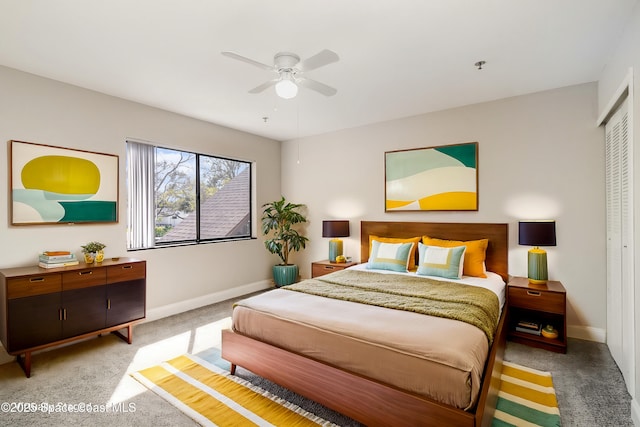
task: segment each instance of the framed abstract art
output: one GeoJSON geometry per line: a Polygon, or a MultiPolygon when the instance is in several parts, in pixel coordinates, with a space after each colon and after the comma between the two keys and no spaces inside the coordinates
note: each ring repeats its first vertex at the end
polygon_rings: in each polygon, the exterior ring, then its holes
{"type": "Polygon", "coordinates": [[[88,223],[109,223],[118,221],[118,176],[119,160],[117,155],[105,154],[19,141],[11,141],[11,224],[17,225],[88,223]]]}
{"type": "Polygon", "coordinates": [[[385,152],[385,211],[478,211],[478,142],[385,152]]]}

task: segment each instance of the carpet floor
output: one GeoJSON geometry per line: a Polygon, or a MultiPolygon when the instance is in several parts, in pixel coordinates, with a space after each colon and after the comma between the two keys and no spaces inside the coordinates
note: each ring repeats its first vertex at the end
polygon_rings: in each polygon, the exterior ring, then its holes
{"type": "MultiPolygon", "coordinates": [[[[32,378],[27,379],[16,362],[0,364],[0,424],[15,426],[40,426],[63,425],[94,426],[181,426],[198,425],[194,420],[132,378],[130,374],[184,354],[195,354],[210,361],[219,352],[221,330],[228,327],[233,299],[156,321],[137,325],[134,329],[133,343],[128,345],[112,334],[33,354],[32,378]]],[[[567,354],[557,354],[508,342],[505,360],[552,373],[563,426],[611,426],[632,427],[629,397],[620,373],[605,344],[569,339],[567,354]]],[[[340,426],[357,426],[353,421],[304,398],[296,395],[286,399],[300,407],[340,426]]],[[[279,396],[278,387],[240,368],[236,371],[239,376],[279,396]]]]}

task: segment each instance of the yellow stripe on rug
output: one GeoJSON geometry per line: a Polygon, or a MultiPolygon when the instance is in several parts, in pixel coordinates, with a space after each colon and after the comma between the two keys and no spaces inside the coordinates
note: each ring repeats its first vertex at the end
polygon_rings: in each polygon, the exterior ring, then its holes
{"type": "Polygon", "coordinates": [[[333,426],[333,424],[306,411],[301,408],[257,387],[252,384],[192,355],[184,355],[161,364],[132,374],[133,377],[201,424],[211,426],[236,426],[240,425],[277,426],[333,426]]]}
{"type": "Polygon", "coordinates": [[[501,383],[493,424],[494,427],[518,426],[560,426],[560,414],[553,384],[551,374],[504,361],[501,383]]]}

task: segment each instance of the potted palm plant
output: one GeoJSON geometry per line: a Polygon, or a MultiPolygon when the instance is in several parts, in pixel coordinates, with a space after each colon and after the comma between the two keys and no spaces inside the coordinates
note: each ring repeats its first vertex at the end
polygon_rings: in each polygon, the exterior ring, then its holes
{"type": "Polygon", "coordinates": [[[308,238],[304,236],[293,227],[297,224],[307,223],[307,218],[299,211],[307,206],[300,204],[287,202],[283,196],[280,200],[267,203],[262,206],[263,210],[262,217],[262,231],[264,235],[269,235],[269,237],[265,242],[265,246],[268,251],[279,256],[282,262],[280,264],[273,266],[273,277],[277,287],[288,285],[294,283],[298,276],[298,266],[294,264],[289,264],[289,256],[291,252],[298,251],[305,248],[308,238]]]}

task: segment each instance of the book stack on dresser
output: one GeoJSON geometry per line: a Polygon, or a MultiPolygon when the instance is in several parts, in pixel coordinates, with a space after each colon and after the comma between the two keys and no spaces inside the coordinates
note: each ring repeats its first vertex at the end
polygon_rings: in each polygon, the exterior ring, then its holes
{"type": "Polygon", "coordinates": [[[38,266],[44,268],[56,268],[70,266],[80,264],[75,255],[75,254],[69,251],[46,251],[39,255],[39,261],[38,266]]]}

